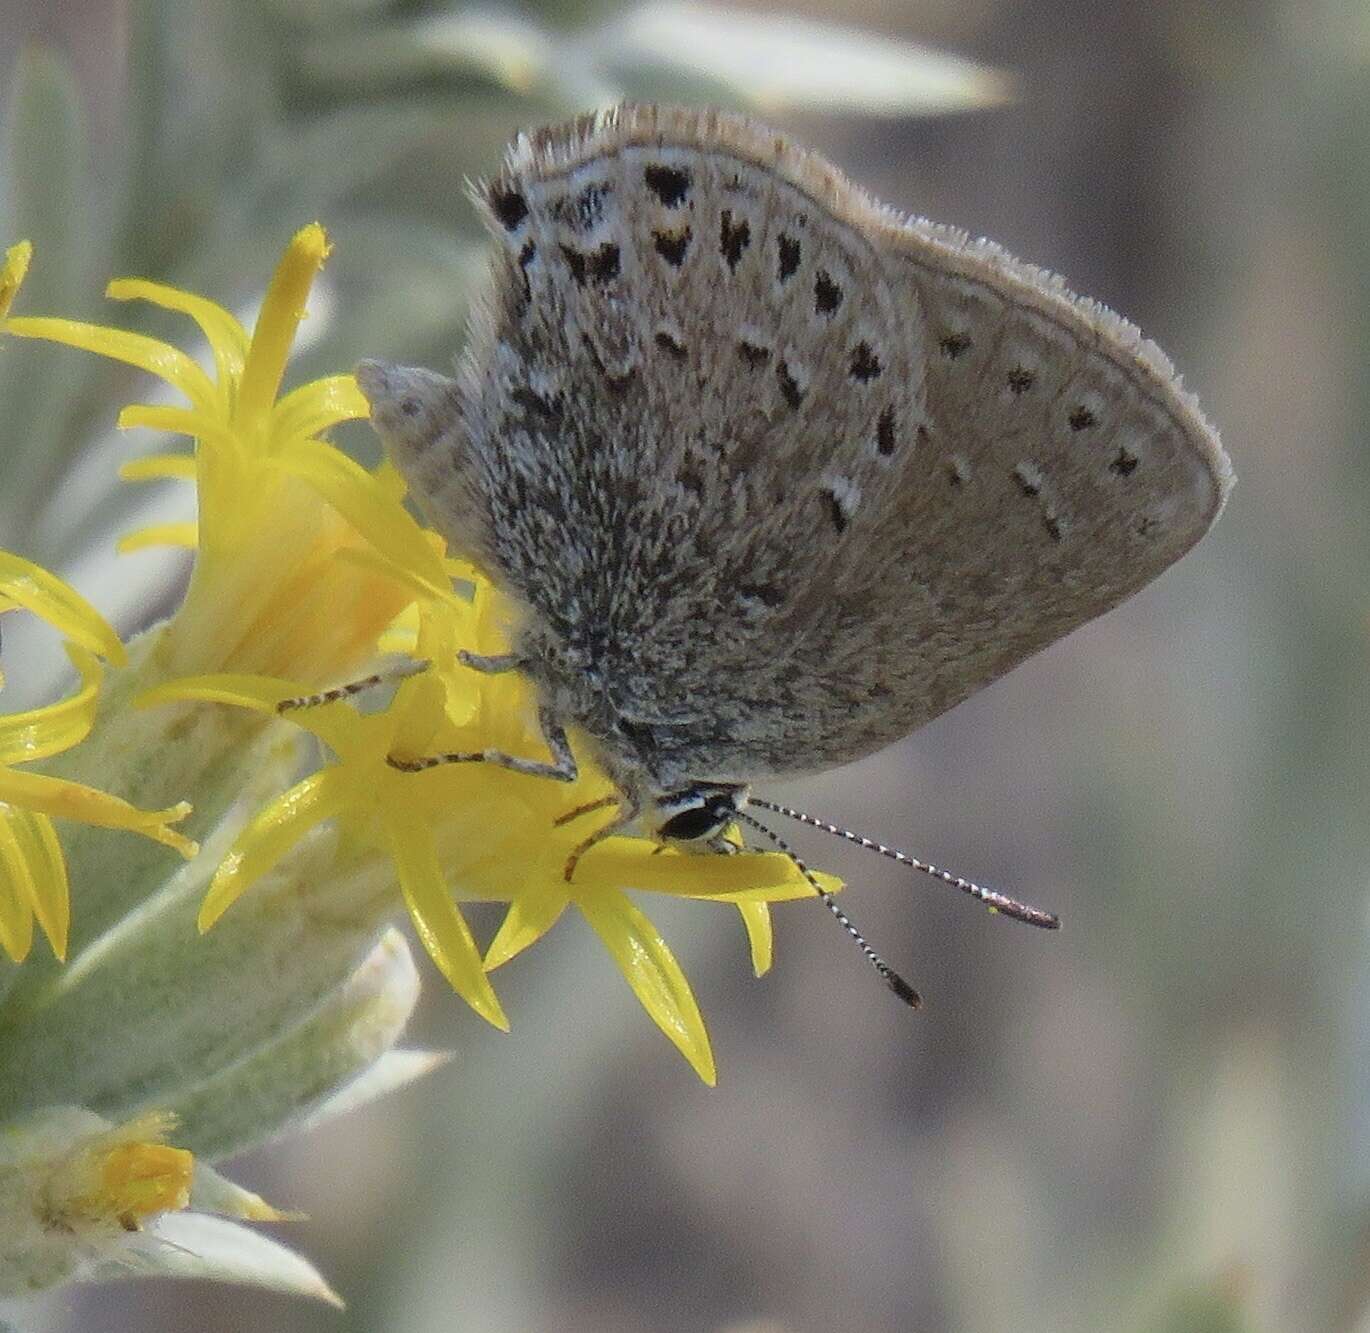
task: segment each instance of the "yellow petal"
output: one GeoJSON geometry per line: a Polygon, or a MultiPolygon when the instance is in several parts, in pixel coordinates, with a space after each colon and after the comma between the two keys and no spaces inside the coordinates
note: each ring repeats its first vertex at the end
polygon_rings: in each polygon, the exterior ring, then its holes
{"type": "Polygon", "coordinates": [[[271,419],[271,435],[278,440],[303,439],[318,436],[341,421],[368,418],[370,407],[351,374],[331,376],[304,384],[282,397],[273,407],[271,419]]]}
{"type": "Polygon", "coordinates": [[[409,810],[386,808],[383,815],[402,891],[417,932],[428,952],[458,994],[487,1021],[507,1032],[509,1022],[485,973],[476,943],[443,878],[431,829],[409,810]]]}
{"type": "Polygon", "coordinates": [[[109,794],[79,783],[16,769],[0,767],[0,800],[54,817],[66,818],[96,826],[135,832],[176,850],[188,859],[198,852],[197,844],[168,826],[185,818],[192,809],[186,801],[164,810],[145,811],[109,794]]]}
{"type": "Polygon", "coordinates": [[[773,958],[773,934],[769,906],[762,902],[740,902],[738,906],[748,937],[754,975],[759,978],[771,969],[773,958]]]}
{"type": "MultiPolygon", "coordinates": [[[[132,404],[122,408],[115,424],[122,430],[139,428],[184,435],[213,445],[233,455],[241,454],[243,447],[240,438],[224,421],[219,412],[198,407],[187,408],[170,405],[132,404]]],[[[191,477],[198,476],[198,470],[192,459],[191,477]]]]}
{"type": "Polygon", "coordinates": [[[540,891],[522,893],[512,901],[501,925],[486,952],[484,966],[487,971],[494,970],[533,944],[547,932],[561,916],[569,901],[569,897],[556,889],[544,892],[540,891]]]}
{"type": "Polygon", "coordinates": [[[67,584],[39,566],[9,552],[0,551],[0,593],[12,602],[29,610],[55,627],[72,640],[116,665],[123,665],[127,659],[124,648],[116,633],[103,618],[83,597],[67,584]]]}
{"type": "Polygon", "coordinates": [[[7,249],[3,263],[0,267],[0,320],[7,315],[11,304],[26,275],[32,255],[32,244],[27,241],[21,241],[7,249]]]}
{"type": "MultiPolygon", "coordinates": [[[[407,496],[407,483],[387,455],[380,461],[372,471],[377,481],[391,498],[401,503],[407,496]]],[[[436,533],[429,534],[437,545],[443,545],[442,540],[436,533]]]]}
{"type": "MultiPolygon", "coordinates": [[[[598,844],[582,861],[577,872],[577,882],[624,887],[693,898],[726,900],[786,901],[813,896],[813,890],[790,858],[778,853],[747,852],[731,856],[709,855],[669,849],[658,854],[656,844],[642,838],[615,837],[598,844]]],[[[826,887],[840,887],[840,881],[816,875],[826,887]]]]}
{"type": "Polygon", "coordinates": [[[84,350],[132,365],[156,376],[182,392],[201,411],[213,411],[217,397],[216,387],[195,361],[179,349],[158,340],[128,331],[64,319],[40,317],[12,317],[5,324],[6,331],[17,336],[45,339],[84,350]]]}
{"type": "Polygon", "coordinates": [[[135,700],[136,707],[151,707],[173,702],[192,700],[228,704],[272,715],[276,715],[280,702],[310,695],[315,691],[310,686],[276,677],[238,673],[219,673],[209,675],[178,678],[140,694],[135,700]]]}
{"type": "Polygon", "coordinates": [[[32,890],[29,869],[11,838],[0,836],[0,947],[16,963],[23,963],[31,949],[33,932],[32,890]]]}
{"type": "Polygon", "coordinates": [[[237,417],[248,432],[265,422],[277,393],[297,328],[306,313],[305,304],[312,285],[330,250],[324,229],[316,222],[297,231],[276,269],[269,284],[253,333],[239,388],[237,417]]]}
{"type": "Polygon", "coordinates": [[[94,654],[76,644],[68,643],[67,650],[82,679],[82,688],[67,699],[45,707],[0,717],[0,763],[6,764],[38,759],[65,751],[80,742],[89,732],[95,720],[102,669],[94,654]]]}
{"type": "Polygon", "coordinates": [[[446,692],[441,680],[430,670],[403,682],[389,710],[394,720],[390,753],[403,756],[416,756],[426,754],[435,748],[434,738],[445,719],[446,692]]]}
{"type": "Polygon", "coordinates": [[[13,888],[21,899],[24,910],[35,917],[49,940],[56,958],[65,961],[70,923],[69,886],[64,858],[51,823],[46,817],[10,806],[2,806],[0,810],[0,852],[13,888]]]}
{"type": "MultiPolygon", "coordinates": [[[[217,376],[221,390],[225,392],[241,373],[250,343],[247,332],[231,312],[210,299],[156,282],[138,279],[115,279],[107,285],[106,296],[118,300],[142,299],[164,308],[188,315],[201,329],[215,358],[217,376]]],[[[225,398],[224,407],[230,406],[225,398]]]]}
{"type": "Polygon", "coordinates": [[[419,526],[403,507],[390,499],[371,473],[336,449],[313,439],[295,442],[280,458],[282,469],[306,481],[385,557],[420,581],[422,588],[439,597],[450,597],[452,588],[441,561],[419,526]]]}
{"type": "Polygon", "coordinates": [[[187,454],[150,454],[137,459],[129,460],[120,465],[118,472],[120,479],[129,482],[140,482],[165,479],[172,479],[193,481],[196,477],[196,466],[194,456],[187,454]]]}
{"type": "MultiPolygon", "coordinates": [[[[341,755],[356,750],[359,736],[374,719],[364,718],[344,701],[291,709],[279,714],[278,705],[283,701],[310,697],[318,692],[316,687],[278,677],[237,673],[220,673],[203,676],[178,678],[141,694],[134,701],[135,707],[150,707],[189,700],[225,704],[244,708],[271,716],[278,715],[317,736],[341,755]]],[[[386,744],[377,747],[380,758],[386,751],[386,744]]]]}
{"type": "Polygon", "coordinates": [[[679,964],[649,919],[622,893],[599,892],[576,895],[575,902],[609,950],[649,1015],[685,1056],[701,1079],[710,1087],[716,1083],[716,1071],[708,1035],[689,984],[679,964]]]}
{"type": "Polygon", "coordinates": [[[341,812],[347,800],[347,787],[336,770],[326,769],[307,778],[269,802],[242,830],[211,882],[196,921],[201,934],[210,929],[234,901],[280,861],[312,827],[341,812]]]}
{"type": "Polygon", "coordinates": [[[195,550],[198,546],[199,525],[191,520],[164,524],[145,526],[123,536],[116,543],[116,550],[122,555],[154,547],[169,546],[195,550]]]}

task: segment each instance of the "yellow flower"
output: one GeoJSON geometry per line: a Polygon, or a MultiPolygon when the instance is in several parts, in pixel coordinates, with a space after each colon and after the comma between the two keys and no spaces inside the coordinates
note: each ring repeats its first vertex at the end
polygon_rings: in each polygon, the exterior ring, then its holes
{"type": "Polygon", "coordinates": [[[439,558],[388,479],[370,473],[319,438],[339,422],[367,416],[368,407],[350,375],[327,376],[279,396],[287,360],[309,293],[329,249],[323,228],[313,223],[297,232],[276,268],[251,335],[228,310],[202,297],[151,281],[123,279],[110,283],[106,293],[115,300],[141,299],[192,318],[209,344],[215,368],[212,376],[176,346],[133,332],[57,318],[10,317],[2,326],[8,333],[76,346],[145,369],[185,396],[188,406],[133,405],[123,409],[118,425],[182,434],[195,440],[195,455],[156,455],[125,466],[125,479],[192,478],[197,485],[198,523],[142,531],[125,540],[124,549],[169,542],[199,549],[187,597],[158,644],[159,667],[168,675],[222,671],[287,675],[317,682],[351,672],[374,648],[376,637],[418,591],[442,597],[448,588],[439,558]]]}
{"type": "Polygon", "coordinates": [[[112,629],[79,594],[49,573],[16,555],[0,551],[0,612],[23,607],[60,629],[68,637],[67,650],[82,679],[80,689],[69,698],[50,706],[0,717],[0,947],[17,963],[29,954],[35,918],[48,938],[57,958],[65,958],[70,917],[69,892],[65,861],[50,819],[54,816],[137,832],[193,857],[197,845],[168,826],[190,813],[186,803],[161,811],[143,811],[118,798],[83,784],[18,770],[12,765],[55,755],[83,741],[94,723],[102,674],[99,656],[118,665],[124,661],[124,647],[112,629]]]}
{"type": "MultiPolygon", "coordinates": [[[[411,774],[394,768],[387,757],[496,748],[533,757],[544,753],[532,686],[519,673],[481,674],[457,663],[458,647],[492,655],[504,650],[510,608],[474,570],[462,571],[477,591],[473,604],[431,601],[422,605],[412,647],[433,669],[399,683],[389,708],[365,715],[343,700],[285,714],[328,744],[336,759],[270,803],[244,830],[211,884],[199,917],[201,929],[208,929],[237,897],[277,864],[312,826],[334,817],[353,847],[377,850],[393,860],[406,906],[428,951],[459,994],[500,1029],[509,1025],[486,973],[535,942],[573,904],[598,933],[647,1011],[709,1085],[716,1077],[709,1040],[690,986],[666,942],[624,888],[733,903],[743,911],[758,975],[770,964],[769,902],[811,896],[812,889],[789,858],[777,855],[710,856],[665,849],[645,837],[614,837],[597,844],[580,862],[571,883],[564,876],[568,856],[585,835],[581,823],[558,826],[560,815],[613,794],[613,786],[579,744],[580,778],[569,785],[480,763],[446,765],[411,774]],[[452,894],[460,899],[508,902],[510,909],[483,959],[452,894]]],[[[193,697],[269,712],[303,691],[299,682],[240,674],[176,681],[143,697],[146,704],[193,697]]]]}
{"type": "Polygon", "coordinates": [[[779,855],[702,856],[664,848],[643,837],[612,837],[593,846],[568,883],[564,869],[587,830],[560,817],[615,795],[580,739],[581,777],[569,786],[483,764],[455,764],[409,774],[390,765],[388,757],[495,748],[536,757],[545,751],[532,687],[518,674],[483,675],[458,664],[460,648],[493,655],[505,650],[512,611],[470,567],[443,559],[442,544],[407,515],[393,471],[367,472],[320,438],[330,427],[369,411],[351,376],[333,376],[278,395],[287,359],[311,286],[329,249],[322,228],[312,225],[298,232],[274,274],[251,336],[227,310],[201,297],[146,281],[110,283],[110,297],[144,299],[194,319],[214,355],[212,375],[174,346],[134,333],[59,319],[6,318],[0,326],[11,333],[68,343],[141,367],[183,393],[189,406],[132,406],[120,415],[119,424],[181,433],[195,440],[195,455],[147,457],[123,469],[126,479],[191,478],[197,485],[199,524],[136,533],[124,547],[171,541],[198,549],[186,600],[154,645],[152,683],[142,702],[192,698],[230,703],[274,718],[278,704],[350,675],[380,648],[403,647],[432,668],[399,684],[389,708],[367,713],[342,700],[288,716],[329,745],[335,760],[269,803],[243,831],[209,887],[199,918],[202,931],[324,819],[340,825],[343,855],[383,855],[393,862],[406,906],[426,947],[454,988],[492,1024],[509,1026],[487,973],[531,945],[573,904],[599,933],[646,1009],[708,1083],[716,1077],[707,1034],[688,983],[666,943],[624,889],[730,902],[742,913],[758,975],[771,965],[769,903],[813,894],[794,861],[779,855]],[[454,899],[508,902],[505,920],[483,958],[454,899]],[[470,603],[453,596],[453,573],[476,590],[470,603]]]}
{"type": "Polygon", "coordinates": [[[55,1166],[44,1183],[42,1206],[50,1226],[78,1234],[140,1230],[144,1222],[164,1212],[184,1210],[189,1204],[194,1168],[194,1154],[164,1142],[176,1122],[166,1113],[151,1112],[110,1130],[89,1135],[55,1166]]]}

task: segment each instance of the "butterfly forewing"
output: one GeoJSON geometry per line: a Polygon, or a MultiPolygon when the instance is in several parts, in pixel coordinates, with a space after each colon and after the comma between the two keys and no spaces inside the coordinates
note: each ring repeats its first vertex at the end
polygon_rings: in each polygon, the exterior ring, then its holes
{"type": "Polygon", "coordinates": [[[1056,280],[950,230],[903,220],[876,205],[825,162],[741,117],[635,106],[519,140],[502,174],[479,191],[501,248],[460,377],[460,424],[415,436],[397,455],[438,526],[528,607],[530,668],[566,714],[661,789],[687,778],[739,779],[823,767],[855,757],[905,733],[1146,583],[1191,546],[1215,518],[1231,475],[1214,437],[1160,355],[1121,320],[1068,294],[1056,280]]]}

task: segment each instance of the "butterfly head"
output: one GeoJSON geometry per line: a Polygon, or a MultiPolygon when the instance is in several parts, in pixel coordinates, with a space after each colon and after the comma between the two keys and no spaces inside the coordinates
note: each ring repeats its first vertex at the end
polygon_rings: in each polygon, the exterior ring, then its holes
{"type": "Polygon", "coordinates": [[[710,782],[692,782],[678,789],[658,795],[655,799],[655,811],[658,821],[655,831],[657,837],[666,842],[678,844],[713,846],[747,804],[749,790],[745,785],[710,782]]]}

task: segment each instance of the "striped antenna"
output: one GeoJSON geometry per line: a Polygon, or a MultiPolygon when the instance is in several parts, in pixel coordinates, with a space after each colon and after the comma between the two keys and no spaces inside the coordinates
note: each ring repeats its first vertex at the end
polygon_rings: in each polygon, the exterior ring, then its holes
{"type": "Polygon", "coordinates": [[[791,860],[841,926],[856,943],[869,962],[894,994],[913,1010],[921,1007],[922,1001],[918,993],[876,953],[842,908],[838,906],[833,895],[822,887],[804,862],[778,834],[742,811],[736,811],[735,818],[761,833],[791,860]]]}
{"type": "Polygon", "coordinates": [[[829,822],[801,812],[790,807],[755,796],[749,796],[748,804],[821,830],[878,853],[900,864],[921,872],[983,903],[993,912],[1044,929],[1059,929],[1061,920],[1056,915],[970,881],[945,870],[829,822]]]}

